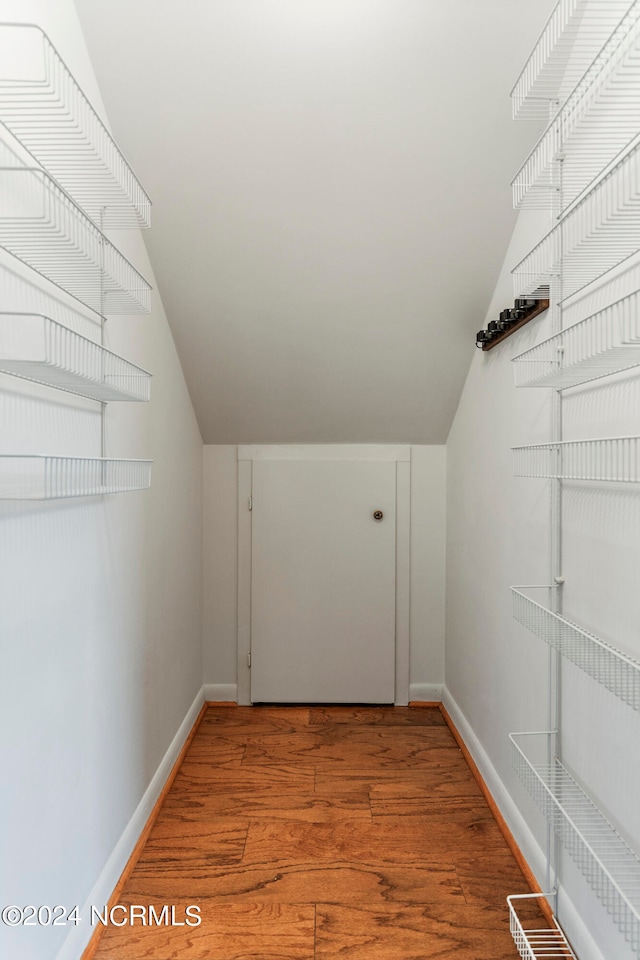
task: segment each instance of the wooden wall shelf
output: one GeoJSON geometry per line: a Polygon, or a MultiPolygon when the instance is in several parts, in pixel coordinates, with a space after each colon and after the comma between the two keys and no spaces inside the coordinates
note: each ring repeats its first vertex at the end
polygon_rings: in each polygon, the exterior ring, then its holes
{"type": "Polygon", "coordinates": [[[482,345],[482,351],[485,352],[491,349],[506,339],[521,328],[530,321],[548,309],[549,303],[549,299],[541,299],[535,308],[524,317],[516,322],[509,328],[501,332],[490,341],[482,345]]]}

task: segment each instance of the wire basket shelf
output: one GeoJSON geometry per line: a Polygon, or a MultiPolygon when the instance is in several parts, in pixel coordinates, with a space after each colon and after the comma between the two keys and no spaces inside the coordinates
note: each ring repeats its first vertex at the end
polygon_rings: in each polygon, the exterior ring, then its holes
{"type": "Polygon", "coordinates": [[[149,199],[115,142],[44,32],[38,26],[29,24],[0,24],[0,119],[7,128],[52,175],[101,229],[148,227],[151,205],[149,199]]]}
{"type": "Polygon", "coordinates": [[[584,73],[607,39],[631,6],[631,0],[558,0],[533,50],[511,92],[514,118],[535,119],[548,119],[552,102],[564,100],[584,73]]]}
{"type": "Polygon", "coordinates": [[[640,483],[640,436],[552,442],[511,448],[514,453],[514,476],[522,477],[609,482],[640,483]]]}
{"type": "Polygon", "coordinates": [[[151,287],[132,265],[45,171],[34,168],[0,167],[0,196],[2,200],[2,212],[0,216],[0,246],[99,314],[137,314],[149,312],[151,287]]]}
{"type": "Polygon", "coordinates": [[[512,587],[513,617],[517,621],[633,709],[640,710],[640,662],[622,653],[613,646],[587,631],[565,617],[555,613],[526,595],[522,590],[535,588],[512,587]]]}
{"type": "Polygon", "coordinates": [[[539,960],[543,958],[547,960],[559,960],[569,958],[577,960],[562,930],[554,916],[552,927],[525,928],[523,920],[519,917],[517,908],[520,904],[545,898],[552,895],[548,894],[523,894],[507,897],[510,917],[510,931],[519,953],[523,960],[539,960]]]}
{"type": "Polygon", "coordinates": [[[95,342],[75,332],[44,315],[0,313],[0,372],[43,384],[103,402],[116,401],[149,401],[151,374],[95,342]]]}
{"type": "Polygon", "coordinates": [[[636,1],[546,129],[512,182],[514,207],[548,207],[554,202],[565,210],[638,133],[638,115],[640,111],[640,0],[636,1]],[[557,162],[562,158],[562,182],[557,162]]]}
{"type": "Polygon", "coordinates": [[[0,499],[25,500],[41,500],[75,498],[148,489],[151,484],[151,460],[114,459],[37,455],[0,455],[0,499]]]}
{"type": "Polygon", "coordinates": [[[540,732],[510,734],[513,766],[527,790],[557,834],[563,845],[635,953],[640,953],[640,860],[636,854],[557,758],[532,761],[526,754],[533,751],[542,758],[547,752],[554,732],[540,732]],[[527,741],[527,749],[520,745],[519,740],[527,741]]]}
{"type": "Polygon", "coordinates": [[[597,312],[513,358],[516,387],[547,387],[562,390],[640,365],[640,293],[636,292],[597,312]]]}
{"type": "Polygon", "coordinates": [[[549,285],[562,279],[562,287],[558,298],[561,302],[623,262],[640,249],[640,180],[638,176],[638,163],[640,159],[640,143],[636,143],[616,164],[566,215],[512,271],[516,297],[541,298],[548,293],[549,285]]]}

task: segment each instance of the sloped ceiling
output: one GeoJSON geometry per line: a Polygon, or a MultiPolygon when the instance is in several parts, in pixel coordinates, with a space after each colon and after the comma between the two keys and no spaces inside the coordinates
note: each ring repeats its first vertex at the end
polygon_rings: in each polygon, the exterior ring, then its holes
{"type": "Polygon", "coordinates": [[[75,0],[114,134],[154,201],[153,226],[145,237],[205,442],[445,442],[451,422],[514,222],[508,184],[536,138],[535,128],[511,121],[509,91],[551,8],[552,0],[181,0],[75,0]]]}

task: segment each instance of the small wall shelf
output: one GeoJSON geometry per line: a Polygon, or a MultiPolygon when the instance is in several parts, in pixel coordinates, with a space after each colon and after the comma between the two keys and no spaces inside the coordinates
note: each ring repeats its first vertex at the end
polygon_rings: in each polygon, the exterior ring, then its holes
{"type": "Polygon", "coordinates": [[[52,175],[63,188],[101,229],[149,226],[150,200],[106,128],[42,29],[32,24],[0,24],[0,119],[9,130],[52,175]]]}
{"type": "Polygon", "coordinates": [[[517,910],[518,905],[546,898],[553,895],[549,894],[522,894],[507,897],[510,916],[510,931],[521,957],[525,960],[562,960],[562,958],[576,958],[562,930],[554,916],[552,928],[525,928],[517,910]]]}
{"type": "Polygon", "coordinates": [[[514,118],[535,119],[547,119],[552,101],[562,100],[568,95],[598,53],[602,45],[602,36],[609,36],[631,5],[631,0],[562,0],[557,3],[544,28],[511,93],[514,118]]]}
{"type": "Polygon", "coordinates": [[[151,460],[116,459],[36,455],[0,455],[0,499],[31,500],[59,499],[92,496],[147,489],[151,484],[151,460]]]}
{"type": "Polygon", "coordinates": [[[627,259],[640,248],[640,188],[635,173],[640,151],[639,142],[593,187],[512,271],[516,297],[547,297],[550,282],[562,274],[561,302],[627,259]]]}
{"type": "Polygon", "coordinates": [[[566,618],[555,613],[528,597],[523,591],[549,590],[549,587],[512,587],[513,605],[513,617],[534,634],[636,711],[640,709],[640,663],[566,618]]]}
{"type": "Polygon", "coordinates": [[[151,374],[93,341],[78,334],[48,317],[41,315],[0,313],[0,371],[12,375],[103,402],[118,401],[149,401],[151,374]]]}
{"type": "Polygon", "coordinates": [[[149,312],[151,286],[47,173],[37,168],[0,168],[0,196],[3,202],[0,220],[0,245],[29,266],[99,314],[136,314],[149,312]]]}
{"type": "Polygon", "coordinates": [[[635,293],[597,312],[513,358],[516,387],[545,387],[562,390],[640,365],[640,293],[635,293]]]}
{"type": "Polygon", "coordinates": [[[568,480],[583,480],[603,482],[640,482],[640,436],[567,441],[514,447],[514,475],[520,477],[545,478],[568,480]]]}
{"type": "Polygon", "coordinates": [[[512,182],[514,206],[541,207],[547,209],[559,199],[560,175],[557,161],[562,156],[562,209],[569,206],[590,183],[638,133],[637,117],[640,110],[640,73],[634,69],[640,43],[640,3],[636,0],[626,15],[547,128],[512,182]],[[607,109],[613,96],[618,95],[622,91],[625,98],[615,111],[607,109]]]}
{"type": "Polygon", "coordinates": [[[634,852],[557,758],[549,760],[549,756],[554,757],[553,742],[556,736],[555,732],[540,732],[511,734],[513,766],[524,785],[558,835],[562,843],[634,951],[640,952],[640,861],[634,852]],[[527,754],[535,754],[533,761],[527,754]]]}

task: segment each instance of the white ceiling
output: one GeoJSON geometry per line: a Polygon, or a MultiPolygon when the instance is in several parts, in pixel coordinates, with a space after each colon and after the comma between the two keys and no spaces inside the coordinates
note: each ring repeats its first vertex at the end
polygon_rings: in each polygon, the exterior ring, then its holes
{"type": "Polygon", "coordinates": [[[537,135],[529,124],[511,122],[509,91],[552,6],[551,0],[185,0],[75,0],[114,134],[154,201],[153,225],[146,240],[205,443],[332,442],[444,443],[514,222],[509,182],[537,135]]]}

